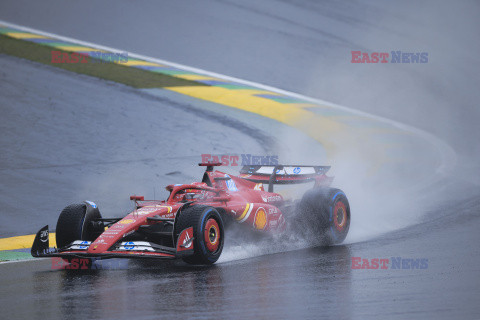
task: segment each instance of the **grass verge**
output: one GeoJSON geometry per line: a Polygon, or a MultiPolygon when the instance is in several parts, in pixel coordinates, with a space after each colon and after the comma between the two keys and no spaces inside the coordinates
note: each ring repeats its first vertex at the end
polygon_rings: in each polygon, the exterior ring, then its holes
{"type": "Polygon", "coordinates": [[[11,38],[4,35],[0,35],[0,53],[26,59],[70,71],[120,83],[136,88],[155,88],[185,86],[207,86],[201,83],[174,77],[170,75],[149,71],[114,63],[51,63],[51,51],[60,51],[56,48],[27,41],[11,38]]]}

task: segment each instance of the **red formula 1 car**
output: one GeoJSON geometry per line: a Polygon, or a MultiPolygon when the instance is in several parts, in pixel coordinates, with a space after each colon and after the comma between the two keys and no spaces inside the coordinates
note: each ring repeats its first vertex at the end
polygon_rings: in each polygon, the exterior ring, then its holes
{"type": "Polygon", "coordinates": [[[60,257],[66,260],[77,258],[150,258],[171,259],[180,258],[191,264],[214,264],[222,253],[225,236],[224,228],[226,224],[237,225],[264,234],[282,233],[290,228],[304,233],[306,226],[315,226],[315,233],[330,244],[343,242],[348,232],[350,221],[350,207],[345,194],[340,190],[329,187],[333,179],[324,175],[330,167],[282,165],[270,166],[243,166],[239,176],[235,176],[212,170],[221,163],[199,164],[207,167],[202,181],[189,184],[168,185],[166,189],[170,192],[168,199],[161,201],[150,201],[138,196],[131,196],[131,200],[135,201],[135,210],[123,218],[102,218],[96,204],[89,201],[68,206],[60,214],[56,228],[57,249],[50,249],[48,225],[41,229],[37,234],[31,250],[32,257],[60,257]],[[280,194],[272,192],[275,184],[295,184],[313,181],[314,187],[305,193],[301,199],[287,201],[280,194]],[[264,184],[268,184],[268,191],[264,190],[264,184]]]}

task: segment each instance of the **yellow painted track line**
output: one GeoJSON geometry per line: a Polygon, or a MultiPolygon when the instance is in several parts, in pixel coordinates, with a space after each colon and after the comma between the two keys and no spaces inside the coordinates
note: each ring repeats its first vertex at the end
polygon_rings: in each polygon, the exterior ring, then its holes
{"type": "Polygon", "coordinates": [[[66,51],[78,52],[89,51],[95,51],[95,49],[93,48],[81,46],[77,46],[61,45],[57,45],[53,47],[56,48],[66,51]]]}
{"type": "Polygon", "coordinates": [[[211,77],[198,74],[178,74],[180,75],[176,75],[176,77],[194,81],[197,80],[213,80],[222,81],[222,79],[218,78],[211,77]]]}
{"type": "MultiPolygon", "coordinates": [[[[33,233],[32,235],[28,235],[12,237],[0,239],[0,251],[9,250],[15,250],[29,248],[32,246],[35,236],[33,233]]],[[[56,242],[55,233],[50,233],[50,247],[56,246],[56,242]]]]}
{"type": "Polygon", "coordinates": [[[18,39],[48,39],[46,36],[38,35],[30,33],[25,33],[9,32],[11,33],[6,33],[7,36],[18,39]]]}
{"type": "Polygon", "coordinates": [[[129,66],[149,66],[164,67],[164,65],[157,63],[144,61],[138,60],[134,60],[130,59],[126,62],[119,63],[119,64],[129,66]]]}

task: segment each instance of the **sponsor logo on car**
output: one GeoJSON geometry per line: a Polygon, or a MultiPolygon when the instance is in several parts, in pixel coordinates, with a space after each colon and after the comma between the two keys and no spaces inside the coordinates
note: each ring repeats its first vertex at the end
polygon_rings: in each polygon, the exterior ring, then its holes
{"type": "Polygon", "coordinates": [[[255,214],[254,223],[254,227],[259,230],[263,230],[265,227],[267,223],[267,216],[265,211],[263,207],[259,207],[261,208],[258,208],[255,214]]]}
{"type": "Polygon", "coordinates": [[[159,208],[144,207],[139,209],[134,212],[135,214],[142,215],[150,214],[151,213],[159,210],[159,208]]]}
{"type": "Polygon", "coordinates": [[[259,190],[263,191],[263,183],[257,183],[254,188],[254,190],[259,190]]]}
{"type": "Polygon", "coordinates": [[[93,207],[93,208],[97,208],[97,206],[94,202],[90,201],[86,200],[88,201],[84,201],[87,203],[93,207]]]}
{"type": "Polygon", "coordinates": [[[171,206],[157,206],[157,208],[167,208],[167,213],[171,213],[173,209],[171,206]]]}
{"type": "Polygon", "coordinates": [[[43,242],[47,242],[49,239],[49,231],[47,230],[43,230],[42,232],[41,230],[40,237],[40,241],[43,242]]]}
{"type": "Polygon", "coordinates": [[[104,237],[108,237],[112,238],[113,236],[118,234],[119,233],[113,230],[111,231],[108,230],[106,231],[101,235],[104,237]]]}
{"type": "Polygon", "coordinates": [[[177,251],[189,250],[193,249],[193,229],[194,228],[190,227],[181,232],[181,233],[178,240],[177,247],[177,251]]]}
{"type": "Polygon", "coordinates": [[[278,195],[273,195],[269,196],[263,195],[261,196],[263,201],[266,202],[274,202],[281,201],[282,199],[282,197],[278,195]]]}
{"type": "Polygon", "coordinates": [[[124,247],[125,250],[132,250],[136,247],[135,246],[134,242],[126,242],[123,247],[124,247]]]}
{"type": "Polygon", "coordinates": [[[182,244],[184,248],[188,249],[189,248],[192,246],[192,239],[189,234],[188,231],[185,236],[185,238],[182,244]]]}
{"type": "Polygon", "coordinates": [[[269,214],[276,214],[278,213],[278,209],[275,207],[270,207],[269,210],[269,214]]]}
{"type": "MultiPolygon", "coordinates": [[[[228,189],[231,191],[235,192],[239,190],[238,189],[233,179],[228,179],[230,180],[226,180],[226,184],[228,189]]],[[[225,177],[230,178],[230,176],[229,175],[225,175],[225,177]]]]}
{"type": "Polygon", "coordinates": [[[136,230],[132,230],[128,232],[124,234],[123,233],[123,237],[129,236],[130,235],[134,233],[135,231],[136,230]]]}
{"type": "Polygon", "coordinates": [[[80,246],[78,248],[82,250],[87,249],[90,244],[90,242],[88,241],[82,241],[80,244],[80,246]]]}
{"type": "Polygon", "coordinates": [[[131,219],[127,219],[119,221],[119,223],[124,225],[133,223],[135,220],[131,219]]]}

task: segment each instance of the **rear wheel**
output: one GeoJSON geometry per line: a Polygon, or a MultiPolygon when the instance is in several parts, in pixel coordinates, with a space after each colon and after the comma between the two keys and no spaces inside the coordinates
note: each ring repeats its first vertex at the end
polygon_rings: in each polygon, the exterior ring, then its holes
{"type": "Polygon", "coordinates": [[[81,204],[73,204],[68,206],[63,209],[58,219],[56,227],[56,239],[57,247],[60,248],[64,247],[76,240],[93,241],[100,235],[103,230],[91,223],[93,220],[101,218],[101,215],[97,207],[86,203],[81,204]]]}
{"type": "Polygon", "coordinates": [[[193,228],[194,246],[194,255],[183,258],[184,261],[190,264],[212,264],[216,262],[220,256],[223,249],[224,239],[224,228],[222,218],[216,209],[212,207],[199,205],[195,205],[182,210],[178,218],[176,227],[175,227],[177,239],[180,233],[184,230],[191,227],[193,228]]]}
{"type": "Polygon", "coordinates": [[[301,216],[299,220],[305,222],[305,225],[309,225],[311,233],[315,233],[320,234],[324,243],[329,244],[337,244],[343,242],[348,233],[350,222],[350,208],[348,200],[345,194],[342,190],[333,188],[316,188],[306,192],[299,204],[299,212],[301,216]]]}

